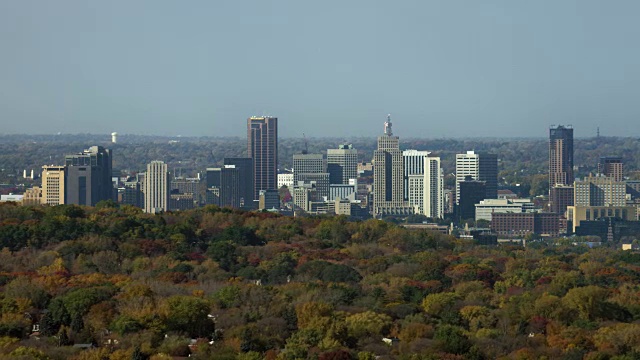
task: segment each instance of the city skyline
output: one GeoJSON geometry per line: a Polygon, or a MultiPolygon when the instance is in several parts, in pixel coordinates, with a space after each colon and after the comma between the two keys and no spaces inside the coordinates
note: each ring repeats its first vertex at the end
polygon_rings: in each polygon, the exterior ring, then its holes
{"type": "Polygon", "coordinates": [[[339,134],[376,137],[379,114],[392,113],[400,126],[398,136],[426,138],[495,137],[526,137],[551,124],[573,124],[578,138],[593,135],[600,126],[602,136],[640,135],[640,106],[637,102],[640,52],[633,45],[640,32],[635,16],[640,8],[636,1],[620,1],[609,7],[597,1],[535,2],[516,3],[497,1],[371,3],[361,0],[346,3],[330,2],[321,7],[296,2],[200,3],[188,4],[141,1],[133,4],[116,2],[90,4],[11,2],[0,5],[0,44],[5,55],[0,60],[0,112],[4,134],[27,133],[87,132],[131,134],[241,136],[243,130],[231,124],[253,114],[272,114],[288,124],[281,137],[298,137],[303,133],[324,137],[339,134]]]}

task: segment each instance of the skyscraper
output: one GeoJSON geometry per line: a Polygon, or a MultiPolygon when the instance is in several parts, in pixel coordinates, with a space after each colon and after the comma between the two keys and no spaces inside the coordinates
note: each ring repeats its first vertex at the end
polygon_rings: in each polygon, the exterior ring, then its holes
{"type": "Polygon", "coordinates": [[[251,117],[247,119],[248,156],[253,159],[254,195],[252,200],[258,200],[260,190],[266,190],[277,189],[277,171],[278,149],[278,132],[277,127],[278,119],[275,117],[251,117]]]}
{"type": "MultiPolygon", "coordinates": [[[[421,179],[424,174],[424,159],[429,156],[430,152],[426,151],[410,150],[405,150],[402,152],[403,160],[404,182],[404,196],[405,200],[409,200],[409,176],[417,176],[421,179]]],[[[422,194],[420,194],[420,198],[422,198],[422,194]]]]}
{"type": "Polygon", "coordinates": [[[65,193],[66,185],[66,166],[51,166],[43,166],[42,179],[42,204],[49,205],[58,205],[66,203],[66,197],[65,193]]]}
{"type": "Polygon", "coordinates": [[[424,187],[423,214],[429,218],[443,218],[444,216],[443,175],[439,157],[426,157],[424,160],[424,187]]]}
{"type": "Polygon", "coordinates": [[[498,175],[497,154],[481,153],[477,153],[474,151],[467,151],[466,154],[456,154],[456,203],[459,204],[460,194],[460,182],[465,181],[467,176],[471,176],[472,180],[484,181],[486,188],[486,199],[497,199],[497,179],[498,175]]]}
{"type": "Polygon", "coordinates": [[[257,206],[253,200],[254,195],[253,170],[254,172],[253,161],[251,158],[224,158],[224,165],[233,165],[237,169],[239,178],[239,194],[240,200],[239,207],[247,209],[253,209],[257,206]]]}
{"type": "Polygon", "coordinates": [[[144,180],[145,182],[145,187],[144,198],[145,202],[144,211],[147,213],[156,213],[166,211],[169,209],[170,188],[170,181],[168,167],[163,161],[153,161],[147,165],[147,169],[144,180]]]}
{"type": "Polygon", "coordinates": [[[384,125],[384,134],[378,138],[378,145],[373,157],[374,165],[373,204],[373,210],[374,216],[393,215],[404,215],[413,213],[413,208],[408,203],[404,201],[404,184],[403,161],[402,152],[399,147],[399,137],[393,136],[391,119],[389,114],[384,125]]]}
{"type": "Polygon", "coordinates": [[[93,146],[81,153],[65,156],[65,164],[67,168],[67,172],[66,181],[67,185],[66,198],[66,203],[70,204],[94,206],[100,201],[113,199],[114,189],[112,181],[112,155],[110,149],[106,149],[100,146],[93,146]]]}
{"type": "Polygon", "coordinates": [[[574,183],[573,162],[574,153],[573,148],[573,127],[559,125],[556,127],[550,127],[549,156],[549,183],[550,187],[558,185],[570,185],[574,183]]]}
{"type": "Polygon", "coordinates": [[[349,184],[349,179],[357,179],[357,171],[358,157],[357,150],[353,148],[353,144],[342,144],[336,149],[327,149],[327,171],[330,175],[330,184],[349,184]]]}

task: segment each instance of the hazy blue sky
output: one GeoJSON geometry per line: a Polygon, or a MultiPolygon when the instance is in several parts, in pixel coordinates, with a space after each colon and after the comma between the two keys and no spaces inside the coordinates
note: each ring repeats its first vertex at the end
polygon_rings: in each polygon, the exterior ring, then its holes
{"type": "Polygon", "coordinates": [[[280,118],[280,136],[372,136],[381,133],[387,112],[392,114],[395,133],[403,137],[518,136],[545,137],[550,124],[574,124],[576,136],[592,136],[599,125],[603,135],[640,136],[640,0],[570,0],[438,1],[306,0],[108,1],[52,1],[0,1],[0,133],[52,133],[56,132],[127,133],[175,135],[245,135],[247,116],[269,114],[280,118]]]}

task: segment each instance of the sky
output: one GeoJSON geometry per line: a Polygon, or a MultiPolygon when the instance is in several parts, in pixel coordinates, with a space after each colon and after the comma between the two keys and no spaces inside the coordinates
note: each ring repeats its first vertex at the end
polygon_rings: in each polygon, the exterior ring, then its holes
{"type": "Polygon", "coordinates": [[[199,136],[246,136],[246,118],[253,115],[278,116],[280,137],[355,137],[380,135],[388,112],[392,115],[394,133],[402,137],[442,138],[463,137],[546,137],[549,125],[573,124],[576,137],[594,136],[598,127],[603,136],[640,136],[640,21],[640,1],[634,0],[489,0],[393,1],[359,0],[290,1],[246,0],[167,1],[163,0],[55,1],[0,1],[0,134],[105,133],[199,136]]]}

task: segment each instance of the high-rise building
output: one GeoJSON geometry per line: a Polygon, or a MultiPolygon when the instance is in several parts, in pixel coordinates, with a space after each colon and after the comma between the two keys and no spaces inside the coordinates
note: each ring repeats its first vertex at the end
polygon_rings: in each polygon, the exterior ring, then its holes
{"type": "Polygon", "coordinates": [[[413,207],[404,201],[404,183],[403,160],[402,152],[399,147],[399,136],[393,136],[391,119],[389,114],[384,125],[384,134],[378,137],[377,151],[375,149],[373,160],[374,164],[373,205],[373,212],[376,217],[387,215],[405,215],[413,213],[413,207]]]}
{"type": "Polygon", "coordinates": [[[356,148],[355,150],[352,144],[342,144],[336,149],[327,149],[327,171],[330,175],[330,184],[349,184],[349,179],[357,179],[358,156],[356,148]]]}
{"type": "Polygon", "coordinates": [[[254,167],[253,167],[253,158],[224,158],[224,165],[232,165],[238,170],[239,184],[239,207],[246,209],[255,209],[257,204],[253,200],[254,192],[253,173],[254,167]]]}
{"type": "Polygon", "coordinates": [[[573,160],[574,156],[573,145],[573,127],[559,125],[556,127],[550,127],[549,156],[549,183],[550,187],[557,185],[570,185],[574,183],[573,160]]]}
{"type": "Polygon", "coordinates": [[[436,157],[429,157],[430,152],[426,151],[410,150],[404,150],[403,155],[404,179],[404,186],[405,200],[412,206],[414,206],[415,212],[431,218],[443,218],[444,212],[442,194],[443,189],[442,176],[440,165],[440,158],[436,157]]]}
{"type": "Polygon", "coordinates": [[[55,166],[43,166],[42,179],[42,204],[49,205],[55,205],[66,204],[66,180],[67,168],[64,166],[55,166]]]}
{"type": "Polygon", "coordinates": [[[477,153],[474,151],[467,151],[466,154],[456,154],[456,203],[459,204],[460,194],[460,182],[464,181],[467,176],[471,176],[472,180],[484,181],[486,186],[486,199],[497,199],[497,182],[498,174],[497,155],[488,153],[477,153]]]}
{"type": "Polygon", "coordinates": [[[269,210],[274,209],[278,210],[280,207],[280,201],[279,194],[277,190],[261,190],[259,196],[259,204],[258,208],[261,210],[269,210]]]}
{"type": "Polygon", "coordinates": [[[612,178],[616,181],[624,181],[624,167],[623,162],[621,157],[608,157],[601,157],[598,164],[598,174],[608,177],[612,178]]]}
{"type": "Polygon", "coordinates": [[[248,156],[253,159],[254,195],[252,200],[258,200],[260,190],[268,190],[277,189],[277,172],[278,150],[278,119],[275,117],[250,117],[247,121],[248,156]]]}
{"type": "Polygon", "coordinates": [[[144,190],[145,188],[144,196],[145,202],[144,211],[147,213],[157,213],[169,210],[170,188],[170,179],[167,164],[162,161],[153,161],[147,165],[147,170],[144,179],[145,183],[144,190]]]}
{"type": "Polygon", "coordinates": [[[430,152],[426,151],[410,150],[405,150],[402,152],[403,160],[404,182],[404,196],[405,200],[409,200],[409,177],[413,175],[421,177],[424,175],[424,159],[429,156],[430,152]]]}
{"type": "Polygon", "coordinates": [[[107,200],[112,200],[114,197],[114,189],[112,181],[112,154],[110,149],[106,149],[100,146],[93,146],[81,153],[65,156],[65,164],[67,168],[67,181],[66,203],[70,204],[94,206],[100,201],[107,200]]]}
{"type": "Polygon", "coordinates": [[[307,174],[326,173],[326,161],[322,154],[293,154],[293,181],[296,185],[300,180],[300,174],[307,174]]]}
{"type": "Polygon", "coordinates": [[[574,206],[574,187],[566,185],[558,185],[550,188],[549,198],[550,212],[558,214],[563,217],[565,213],[568,206],[574,206]]]}
{"type": "Polygon", "coordinates": [[[424,215],[429,218],[444,218],[444,198],[443,193],[444,189],[443,174],[439,157],[426,157],[424,160],[424,189],[423,212],[424,215]]]}
{"type": "Polygon", "coordinates": [[[575,181],[574,200],[575,206],[626,206],[626,183],[623,181],[617,181],[613,178],[609,177],[595,176],[589,176],[581,180],[575,181]]]}
{"type": "Polygon", "coordinates": [[[459,183],[459,200],[457,208],[457,218],[461,221],[471,219],[475,219],[475,205],[486,198],[486,182],[475,180],[469,175],[464,180],[459,183]]]}
{"type": "Polygon", "coordinates": [[[141,190],[141,184],[137,181],[124,181],[124,186],[122,194],[122,204],[130,205],[135,206],[141,208],[144,206],[143,201],[143,196],[141,190]]]}
{"type": "Polygon", "coordinates": [[[220,168],[207,168],[207,188],[209,203],[223,207],[240,208],[241,198],[240,194],[241,190],[240,181],[241,174],[240,169],[233,165],[225,165],[220,168]]]}

